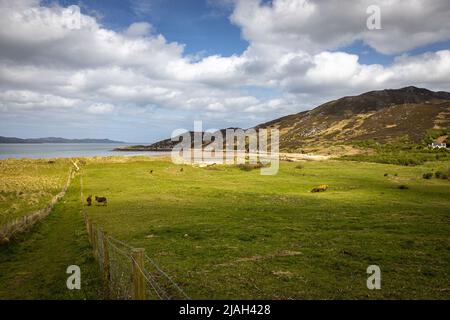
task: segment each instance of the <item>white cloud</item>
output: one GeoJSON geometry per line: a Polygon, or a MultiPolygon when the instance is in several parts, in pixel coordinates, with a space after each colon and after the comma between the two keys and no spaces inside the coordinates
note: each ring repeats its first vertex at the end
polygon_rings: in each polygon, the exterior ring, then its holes
{"type": "Polygon", "coordinates": [[[390,54],[403,52],[418,47],[441,41],[450,40],[450,2],[446,0],[436,0],[432,1],[424,0],[368,0],[352,1],[332,0],[322,1],[300,0],[274,0],[272,5],[262,3],[258,0],[237,0],[236,8],[231,18],[232,22],[241,27],[243,36],[253,44],[261,44],[282,47],[288,50],[299,50],[315,53],[325,50],[335,49],[349,44],[356,40],[361,40],[380,52],[390,54]],[[368,30],[366,24],[368,16],[366,9],[371,5],[380,6],[381,12],[382,30],[368,30]]]}
{"type": "Polygon", "coordinates": [[[147,36],[151,35],[152,27],[149,23],[145,22],[140,22],[138,23],[134,23],[130,25],[127,29],[125,33],[127,36],[132,38],[135,37],[140,37],[147,36]]]}
{"type": "Polygon", "coordinates": [[[95,103],[88,107],[88,112],[92,114],[100,115],[112,113],[114,110],[114,106],[110,104],[104,103],[95,103]]]}
{"type": "Polygon", "coordinates": [[[450,49],[413,56],[400,54],[390,66],[360,64],[358,55],[332,50],[359,38],[381,52],[400,52],[425,44],[450,38],[448,2],[437,0],[432,2],[392,0],[351,2],[335,1],[274,0],[272,6],[262,4],[257,0],[237,1],[231,21],[242,28],[243,36],[251,43],[243,54],[226,57],[216,55],[194,58],[183,54],[184,44],[168,42],[162,35],[155,34],[150,24],[143,22],[131,24],[125,31],[117,32],[102,27],[93,16],[81,15],[80,29],[68,29],[63,7],[41,7],[38,1],[19,0],[15,2],[0,0],[0,105],[3,113],[11,115],[26,110],[57,110],[66,114],[107,114],[119,122],[160,121],[164,118],[176,121],[199,119],[246,126],[286,114],[296,112],[340,96],[359,93],[369,90],[415,85],[448,91],[450,80],[450,49]],[[369,2],[382,5],[383,31],[368,32],[365,28],[365,8],[369,2]],[[276,96],[260,94],[266,90],[277,92],[276,96]],[[408,19],[400,9],[408,11],[414,19],[408,19]],[[259,94],[252,92],[248,87],[259,88],[259,94]]]}
{"type": "Polygon", "coordinates": [[[279,81],[280,86],[293,93],[305,93],[324,92],[336,96],[358,93],[373,89],[394,88],[412,85],[421,86],[438,90],[448,90],[450,82],[450,50],[445,50],[434,53],[428,53],[417,56],[401,56],[391,66],[385,67],[381,65],[366,65],[358,63],[358,56],[342,52],[324,52],[311,57],[312,65],[301,75],[287,75],[279,81]]]}
{"type": "Polygon", "coordinates": [[[27,109],[33,110],[38,109],[56,109],[73,108],[77,106],[80,102],[79,100],[67,98],[50,94],[43,94],[26,90],[8,90],[0,93],[0,101],[9,108],[22,110],[27,109]]]}
{"type": "Polygon", "coordinates": [[[130,0],[131,6],[131,8],[136,15],[140,17],[147,16],[153,11],[153,1],[155,0],[130,0]]]}

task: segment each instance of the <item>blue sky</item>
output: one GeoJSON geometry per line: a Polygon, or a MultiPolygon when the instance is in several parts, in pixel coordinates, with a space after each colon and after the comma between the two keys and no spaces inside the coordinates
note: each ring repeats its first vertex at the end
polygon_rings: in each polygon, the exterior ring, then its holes
{"type": "Polygon", "coordinates": [[[135,142],[154,141],[169,136],[176,128],[192,129],[194,120],[203,120],[205,128],[250,127],[279,117],[313,108],[327,101],[372,90],[416,86],[436,90],[450,91],[450,2],[446,0],[387,1],[379,0],[336,1],[332,0],[146,0],[18,0],[0,2],[0,135],[26,137],[60,136],[70,138],[84,137],[105,138],[135,142]],[[380,7],[382,29],[369,30],[366,24],[368,4],[380,7]],[[81,9],[81,16],[67,9],[71,4],[81,9]],[[66,24],[78,21],[76,28],[66,24]]]}
{"type": "MultiPolygon", "coordinates": [[[[154,28],[154,32],[162,34],[170,42],[177,42],[185,45],[185,55],[215,55],[230,56],[234,54],[242,54],[250,44],[241,35],[241,29],[229,21],[229,17],[232,12],[232,3],[220,0],[92,0],[44,0],[43,4],[49,6],[56,3],[62,6],[79,5],[83,13],[99,17],[99,22],[109,29],[120,31],[127,28],[131,23],[144,21],[150,23],[154,28]]],[[[349,45],[337,48],[336,51],[343,51],[359,55],[359,61],[363,64],[375,64],[390,65],[394,60],[396,54],[381,54],[362,41],[358,40],[349,45]]],[[[430,51],[436,51],[450,48],[450,41],[444,41],[419,47],[403,53],[414,55],[430,51]]],[[[262,3],[270,3],[270,1],[262,1],[262,3]]]]}
{"type": "MultiPolygon", "coordinates": [[[[86,0],[82,1],[74,0],[58,0],[61,6],[79,5],[84,13],[96,15],[100,18],[100,22],[106,27],[118,31],[125,29],[134,22],[146,21],[154,27],[155,32],[162,34],[169,41],[185,44],[185,54],[189,55],[193,54],[212,55],[217,54],[227,56],[235,54],[240,54],[248,47],[248,42],[242,39],[238,27],[230,23],[229,19],[232,9],[230,5],[220,3],[213,0],[109,0],[86,0]]],[[[44,4],[49,5],[54,4],[56,0],[45,0],[44,4]]]]}

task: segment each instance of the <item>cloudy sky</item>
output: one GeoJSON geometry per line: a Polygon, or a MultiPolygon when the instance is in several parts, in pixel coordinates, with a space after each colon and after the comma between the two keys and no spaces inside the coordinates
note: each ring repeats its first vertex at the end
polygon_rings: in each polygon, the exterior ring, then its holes
{"type": "Polygon", "coordinates": [[[0,0],[0,135],[24,137],[60,136],[70,138],[107,138],[136,142],[148,142],[167,137],[176,128],[192,129],[194,120],[203,120],[205,129],[235,126],[249,127],[274,118],[308,109],[332,99],[376,89],[395,88],[412,85],[450,92],[450,1],[446,0],[275,0],[271,1],[249,0],[62,0],[0,0]],[[366,22],[368,17],[367,8],[375,3],[381,10],[381,30],[368,30],[366,22]]]}

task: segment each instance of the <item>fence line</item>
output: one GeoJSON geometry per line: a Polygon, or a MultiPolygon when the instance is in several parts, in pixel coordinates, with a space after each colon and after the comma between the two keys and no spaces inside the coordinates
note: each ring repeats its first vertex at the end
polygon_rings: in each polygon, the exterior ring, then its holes
{"type": "Polygon", "coordinates": [[[2,226],[0,226],[0,246],[4,244],[8,244],[11,240],[20,234],[25,233],[31,230],[33,226],[47,217],[53,209],[56,204],[64,197],[77,170],[75,170],[71,167],[70,167],[67,181],[62,190],[50,200],[46,207],[29,214],[5,224],[2,226]]]}
{"type": "Polygon", "coordinates": [[[103,278],[106,290],[105,294],[109,299],[142,300],[156,299],[165,300],[181,300],[190,299],[188,295],[174,282],[172,278],[159,267],[152,259],[147,256],[144,249],[139,248],[135,248],[109,235],[96,225],[88,215],[84,205],[83,184],[83,176],[81,173],[80,178],[80,193],[82,210],[84,217],[86,228],[93,251],[93,254],[99,265],[103,278]]]}

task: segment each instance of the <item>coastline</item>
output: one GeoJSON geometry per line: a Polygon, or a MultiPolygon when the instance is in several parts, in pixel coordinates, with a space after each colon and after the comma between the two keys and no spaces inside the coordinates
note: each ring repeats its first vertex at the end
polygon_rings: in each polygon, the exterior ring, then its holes
{"type": "Polygon", "coordinates": [[[148,146],[138,145],[136,146],[128,146],[115,148],[111,151],[118,152],[144,152],[148,151],[153,152],[170,152],[173,150],[170,148],[156,148],[148,146]]]}
{"type": "Polygon", "coordinates": [[[156,156],[163,152],[161,150],[154,151],[148,150],[138,150],[134,149],[117,151],[113,150],[128,147],[124,144],[93,144],[89,143],[85,144],[73,144],[63,143],[61,144],[0,144],[0,159],[23,159],[27,158],[32,159],[49,159],[66,158],[99,157],[122,156],[133,156],[137,155],[156,156]]]}

